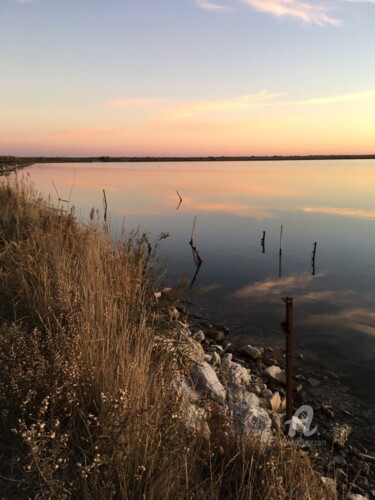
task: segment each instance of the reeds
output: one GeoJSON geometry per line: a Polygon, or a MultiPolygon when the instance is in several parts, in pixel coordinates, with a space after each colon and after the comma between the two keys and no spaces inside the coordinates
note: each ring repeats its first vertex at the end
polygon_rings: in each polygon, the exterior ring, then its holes
{"type": "Polygon", "coordinates": [[[51,208],[26,182],[19,183],[3,180],[0,184],[0,376],[0,485],[4,498],[157,499],[194,498],[323,498],[319,478],[307,458],[293,447],[280,441],[264,452],[254,439],[239,441],[229,435],[227,419],[216,405],[212,403],[209,419],[210,437],[192,433],[183,424],[179,393],[172,382],[186,370],[177,349],[166,349],[159,337],[174,338],[176,334],[159,304],[155,305],[153,291],[159,276],[159,267],[147,238],[137,232],[127,234],[124,229],[121,240],[115,244],[107,232],[98,225],[85,226],[77,222],[73,213],[64,214],[51,208]]]}

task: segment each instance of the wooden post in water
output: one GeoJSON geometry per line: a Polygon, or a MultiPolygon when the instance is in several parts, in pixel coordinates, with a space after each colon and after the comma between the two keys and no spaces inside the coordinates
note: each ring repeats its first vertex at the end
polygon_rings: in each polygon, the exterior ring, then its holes
{"type": "Polygon", "coordinates": [[[262,252],[263,253],[265,253],[265,243],[266,231],[263,231],[263,235],[261,240],[262,252]]]}
{"type": "Polygon", "coordinates": [[[280,235],[279,252],[280,257],[282,254],[282,245],[283,229],[283,225],[281,225],[280,231],[280,235]]]}
{"type": "Polygon", "coordinates": [[[103,188],[103,196],[104,212],[104,220],[106,223],[107,219],[107,202],[105,190],[103,188]]]}
{"type": "Polygon", "coordinates": [[[286,297],[282,299],[286,305],[286,318],[285,322],[281,323],[282,328],[286,335],[286,419],[291,421],[293,414],[293,297],[286,297]]]}
{"type": "Polygon", "coordinates": [[[312,269],[312,274],[315,275],[315,262],[316,250],[317,244],[318,243],[314,242],[314,245],[312,254],[311,263],[313,270],[312,269]]]}
{"type": "Polygon", "coordinates": [[[279,252],[279,277],[281,277],[282,273],[282,245],[283,229],[283,225],[281,225],[280,232],[279,252]]]}

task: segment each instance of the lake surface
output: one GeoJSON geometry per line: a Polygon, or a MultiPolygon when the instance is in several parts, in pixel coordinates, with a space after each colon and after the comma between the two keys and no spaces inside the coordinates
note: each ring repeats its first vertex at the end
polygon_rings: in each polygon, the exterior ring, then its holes
{"type": "MultiPolygon", "coordinates": [[[[171,235],[161,242],[159,255],[170,262],[169,275],[172,286],[182,277],[190,284],[196,271],[190,241],[195,216],[194,242],[203,261],[193,285],[195,308],[211,320],[225,321],[233,333],[245,343],[269,345],[284,339],[279,324],[284,319],[285,307],[280,297],[290,296],[294,298],[294,328],[297,348],[321,366],[337,372],[350,392],[370,405],[375,403],[374,391],[368,389],[375,384],[375,160],[310,161],[126,163],[36,164],[27,170],[37,188],[57,202],[58,196],[76,207],[79,216],[87,218],[92,207],[98,208],[103,215],[103,188],[105,191],[112,222],[119,232],[124,219],[127,229],[139,227],[150,234],[154,242],[162,231],[171,235]],[[280,228],[283,224],[281,264],[279,258],[280,228]],[[315,241],[317,244],[314,270],[311,258],[315,241]],[[261,244],[262,232],[266,231],[264,249],[261,244]],[[183,199],[178,209],[179,199],[177,190],[183,199]]],[[[62,201],[60,205],[67,209],[68,203],[62,201]]]]}

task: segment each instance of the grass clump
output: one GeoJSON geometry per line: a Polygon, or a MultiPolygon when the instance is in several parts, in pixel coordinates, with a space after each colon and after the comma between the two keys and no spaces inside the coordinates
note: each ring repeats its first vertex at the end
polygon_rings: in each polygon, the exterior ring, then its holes
{"type": "Polygon", "coordinates": [[[161,322],[161,313],[155,309],[153,290],[158,277],[157,262],[151,258],[148,240],[137,232],[126,235],[115,245],[106,231],[93,223],[88,227],[78,223],[72,212],[68,214],[49,208],[28,184],[4,180],[0,184],[0,362],[0,490],[3,498],[107,499],[244,498],[328,498],[307,457],[301,455],[294,446],[276,442],[265,450],[254,438],[238,440],[229,431],[228,420],[218,406],[212,403],[208,418],[209,434],[194,432],[184,425],[180,395],[173,382],[185,369],[175,348],[164,348],[159,335],[175,336],[175,330],[161,322]]]}

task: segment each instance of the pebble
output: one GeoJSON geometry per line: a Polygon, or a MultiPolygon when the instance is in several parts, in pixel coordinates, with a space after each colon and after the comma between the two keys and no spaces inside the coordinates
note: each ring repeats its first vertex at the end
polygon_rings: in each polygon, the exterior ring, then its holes
{"type": "Polygon", "coordinates": [[[310,377],[312,378],[308,378],[307,380],[312,387],[316,387],[320,385],[320,381],[317,379],[310,377]]]}

